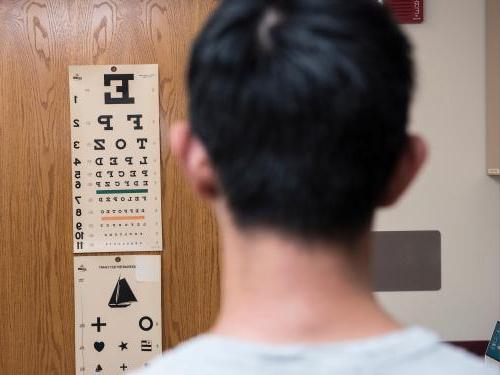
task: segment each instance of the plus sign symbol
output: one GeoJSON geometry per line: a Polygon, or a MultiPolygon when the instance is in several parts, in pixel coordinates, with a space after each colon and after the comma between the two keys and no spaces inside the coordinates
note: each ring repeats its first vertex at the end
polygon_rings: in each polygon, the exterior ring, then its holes
{"type": "Polygon", "coordinates": [[[122,366],[119,367],[122,369],[123,373],[128,367],[123,363],[122,366]]]}
{"type": "Polygon", "coordinates": [[[97,332],[101,332],[101,327],[103,327],[107,325],[105,322],[101,322],[101,318],[99,317],[97,317],[96,322],[91,324],[92,327],[96,327],[97,331],[97,332]]]}

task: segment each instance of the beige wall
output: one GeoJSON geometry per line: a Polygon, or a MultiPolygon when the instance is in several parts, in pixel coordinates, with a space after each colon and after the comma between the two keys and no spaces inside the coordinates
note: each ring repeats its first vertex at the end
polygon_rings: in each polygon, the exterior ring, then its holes
{"type": "Polygon", "coordinates": [[[394,314],[406,323],[423,325],[436,330],[447,340],[479,340],[489,338],[496,320],[500,318],[500,180],[486,176],[485,168],[485,0],[426,0],[425,24],[405,27],[415,46],[418,63],[418,90],[413,110],[412,129],[426,138],[431,150],[430,160],[422,174],[407,196],[396,207],[381,212],[376,221],[376,230],[440,230],[442,234],[442,290],[438,292],[406,293],[379,293],[380,300],[394,314]]]}

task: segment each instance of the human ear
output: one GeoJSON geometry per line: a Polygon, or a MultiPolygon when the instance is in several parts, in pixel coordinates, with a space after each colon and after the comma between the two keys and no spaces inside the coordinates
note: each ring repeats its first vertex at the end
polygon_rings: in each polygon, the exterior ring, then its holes
{"type": "Polygon", "coordinates": [[[407,144],[402,153],[399,160],[396,165],[394,172],[390,180],[384,195],[379,203],[379,207],[386,207],[395,204],[415,179],[427,158],[428,150],[425,142],[420,136],[414,135],[409,135],[407,144]]]}
{"type": "Polygon", "coordinates": [[[179,161],[182,169],[194,191],[203,198],[209,200],[213,200],[217,198],[219,190],[215,171],[212,164],[205,147],[202,143],[191,131],[190,123],[180,122],[173,125],[170,130],[170,145],[173,153],[179,161]]]}

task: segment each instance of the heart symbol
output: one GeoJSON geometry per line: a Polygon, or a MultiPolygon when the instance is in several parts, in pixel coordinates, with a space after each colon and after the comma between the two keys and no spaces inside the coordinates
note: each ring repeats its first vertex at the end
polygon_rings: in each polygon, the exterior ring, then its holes
{"type": "Polygon", "coordinates": [[[94,348],[99,352],[101,352],[104,348],[105,345],[104,342],[95,342],[94,344],[94,348]]]}

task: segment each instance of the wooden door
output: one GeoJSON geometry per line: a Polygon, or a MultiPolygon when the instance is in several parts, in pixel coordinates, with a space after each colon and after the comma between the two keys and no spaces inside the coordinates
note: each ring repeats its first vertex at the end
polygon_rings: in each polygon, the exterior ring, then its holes
{"type": "Polygon", "coordinates": [[[163,278],[163,342],[166,349],[206,329],[215,317],[219,301],[218,248],[216,223],[208,208],[191,194],[172,158],[168,145],[168,125],[175,120],[186,116],[186,101],[184,75],[191,41],[216,3],[212,0],[60,0],[15,1],[0,1],[0,322],[0,374],[74,374],[74,331],[71,181],[71,160],[68,85],[68,65],[101,64],[159,64],[164,252],[162,256],[163,278]]]}

